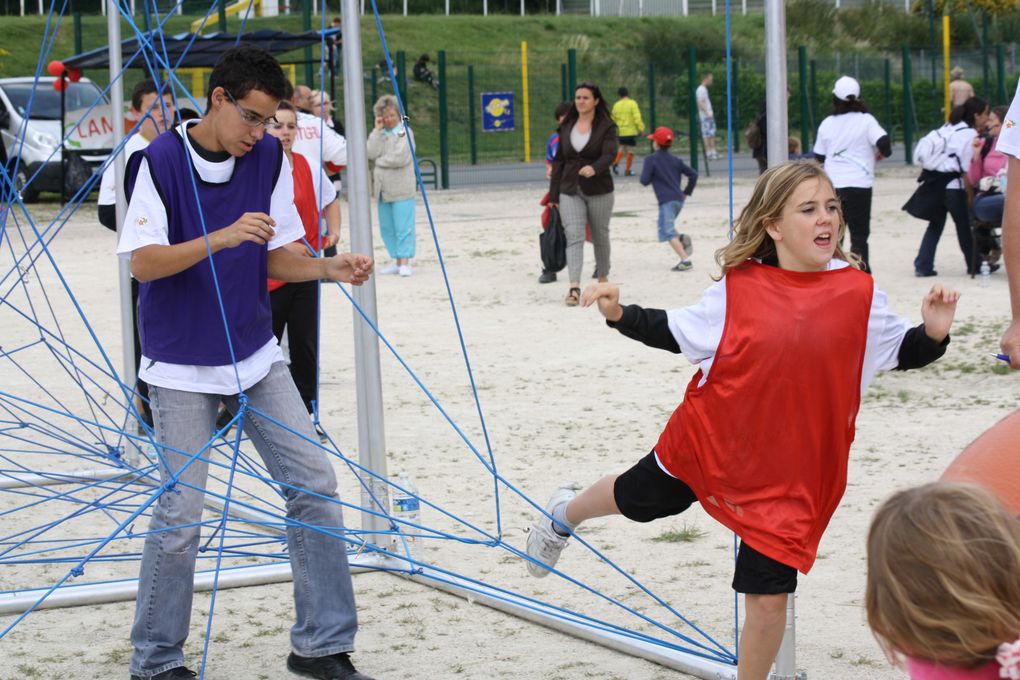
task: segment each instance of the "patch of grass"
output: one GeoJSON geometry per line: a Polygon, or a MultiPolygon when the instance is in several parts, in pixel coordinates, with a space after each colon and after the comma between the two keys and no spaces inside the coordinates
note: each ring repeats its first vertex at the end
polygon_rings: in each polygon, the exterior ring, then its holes
{"type": "Polygon", "coordinates": [[[707,535],[706,531],[700,529],[694,525],[689,525],[685,522],[679,530],[674,530],[666,531],[650,540],[656,542],[679,543],[689,543],[697,540],[707,535]]]}

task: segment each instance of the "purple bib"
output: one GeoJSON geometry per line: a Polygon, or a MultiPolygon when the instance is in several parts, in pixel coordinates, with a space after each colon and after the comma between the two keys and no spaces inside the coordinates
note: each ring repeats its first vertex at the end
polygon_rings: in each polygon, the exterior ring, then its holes
{"type": "MultiPolygon", "coordinates": [[[[272,318],[267,287],[267,246],[249,242],[212,254],[213,268],[208,258],[176,274],[139,285],[139,332],[143,354],[152,360],[175,364],[213,366],[230,364],[247,358],[272,339],[272,318]],[[216,295],[217,280],[222,300],[226,323],[216,295]]],[[[234,223],[244,212],[270,212],[271,196],[281,168],[283,150],[276,139],[266,134],[245,156],[235,158],[233,175],[226,183],[216,184],[203,181],[190,165],[183,139],[177,129],[159,135],[146,149],[137,152],[130,157],[125,180],[129,201],[141,160],[146,158],[153,181],[167,213],[169,244],[177,244],[203,237],[202,220],[209,234],[234,223]],[[198,200],[191,179],[194,174],[198,200]]]]}

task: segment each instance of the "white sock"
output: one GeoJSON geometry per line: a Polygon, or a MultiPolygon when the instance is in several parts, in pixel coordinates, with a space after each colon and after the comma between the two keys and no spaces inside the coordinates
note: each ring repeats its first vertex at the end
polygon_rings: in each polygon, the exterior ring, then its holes
{"type": "Polygon", "coordinates": [[[554,520],[553,525],[553,530],[559,535],[565,537],[571,535],[565,531],[573,533],[578,525],[568,521],[565,513],[568,502],[563,502],[555,507],[551,513],[554,520]]]}

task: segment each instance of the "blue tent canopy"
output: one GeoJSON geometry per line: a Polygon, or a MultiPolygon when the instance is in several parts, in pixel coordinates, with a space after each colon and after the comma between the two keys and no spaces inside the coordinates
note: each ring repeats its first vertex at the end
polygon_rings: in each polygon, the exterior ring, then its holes
{"type": "MultiPolygon", "coordinates": [[[[186,33],[169,36],[159,31],[150,31],[141,38],[134,36],[121,42],[122,62],[125,68],[148,68],[142,52],[154,49],[159,55],[165,55],[170,64],[177,68],[213,66],[221,53],[238,42],[238,36],[222,32],[205,35],[186,33]],[[145,50],[140,49],[140,45],[145,45],[145,50]]],[[[327,47],[340,42],[339,29],[331,28],[321,32],[317,31],[295,34],[277,30],[265,29],[241,34],[240,41],[256,45],[275,55],[320,44],[324,39],[327,47]]],[[[89,69],[94,68],[109,68],[109,46],[99,48],[62,60],[67,68],[89,69]]],[[[303,63],[302,59],[284,63],[303,63]]]]}

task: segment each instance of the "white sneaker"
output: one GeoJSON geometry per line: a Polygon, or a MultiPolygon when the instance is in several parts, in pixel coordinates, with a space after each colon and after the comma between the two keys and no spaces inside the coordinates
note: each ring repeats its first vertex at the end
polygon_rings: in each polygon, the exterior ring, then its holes
{"type": "Polygon", "coordinates": [[[401,265],[398,270],[401,277],[410,277],[412,274],[412,269],[410,265],[401,265]]]}
{"type": "MultiPolygon", "coordinates": [[[[533,525],[527,541],[527,555],[533,559],[527,562],[528,571],[533,577],[540,578],[547,576],[550,568],[554,567],[567,543],[569,537],[562,536],[554,530],[552,520],[542,514],[533,525]]],[[[551,516],[553,510],[562,504],[570,501],[576,496],[575,485],[560,487],[553,495],[545,508],[546,512],[551,516]]]]}
{"type": "Polygon", "coordinates": [[[400,267],[396,264],[390,264],[382,269],[380,273],[386,275],[394,275],[399,273],[400,267]]]}

